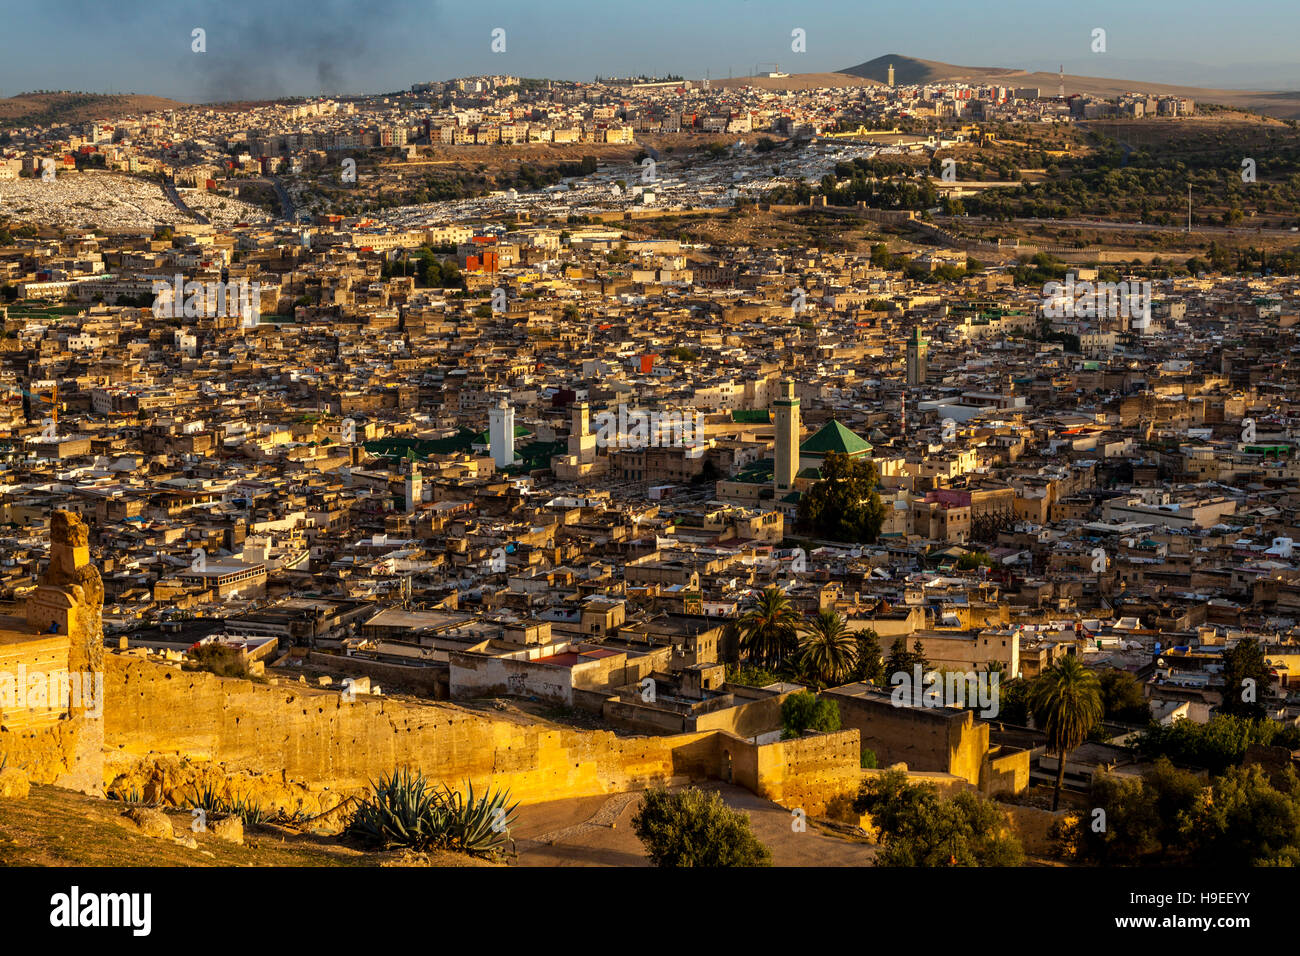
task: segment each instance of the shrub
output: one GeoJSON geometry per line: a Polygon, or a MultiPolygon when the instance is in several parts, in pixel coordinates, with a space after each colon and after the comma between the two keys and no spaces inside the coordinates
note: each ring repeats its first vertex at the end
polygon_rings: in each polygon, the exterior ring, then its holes
{"type": "Polygon", "coordinates": [[[951,799],[942,799],[933,784],[911,784],[903,771],[890,771],[865,782],[853,807],[858,813],[870,813],[884,838],[875,865],[888,867],[985,866],[1016,866],[1023,861],[1023,851],[1018,839],[1005,833],[1007,821],[1005,812],[994,803],[967,789],[951,799]]]}
{"type": "Polygon", "coordinates": [[[837,731],[842,727],[838,706],[833,700],[816,698],[811,692],[801,691],[786,698],[781,709],[783,739],[796,738],[808,730],[827,732],[837,731]]]}
{"type": "Polygon", "coordinates": [[[1154,758],[1166,755],[1172,762],[1204,767],[1216,775],[1243,761],[1250,744],[1283,746],[1291,750],[1300,748],[1300,729],[1268,720],[1254,721],[1243,717],[1219,714],[1204,724],[1197,724],[1189,720],[1179,720],[1169,725],[1153,725],[1137,739],[1135,746],[1145,757],[1154,758]]]}
{"type": "Polygon", "coordinates": [[[1289,767],[1270,778],[1260,766],[1232,767],[1205,787],[1195,775],[1177,769],[1163,757],[1139,780],[1119,778],[1109,774],[1097,774],[1092,785],[1092,802],[1105,814],[1056,827],[1054,834],[1058,857],[1101,865],[1293,866],[1300,862],[1300,777],[1289,767]]]}
{"type": "Polygon", "coordinates": [[[223,677],[247,677],[247,664],[243,654],[239,649],[215,642],[198,646],[190,650],[188,656],[203,669],[223,677]]]}
{"type": "Polygon", "coordinates": [[[672,793],[660,788],[647,791],[632,822],[634,831],[643,844],[653,865],[664,867],[731,867],[768,866],[771,862],[770,850],[751,833],[748,816],[726,806],[719,793],[690,788],[672,793]]]}

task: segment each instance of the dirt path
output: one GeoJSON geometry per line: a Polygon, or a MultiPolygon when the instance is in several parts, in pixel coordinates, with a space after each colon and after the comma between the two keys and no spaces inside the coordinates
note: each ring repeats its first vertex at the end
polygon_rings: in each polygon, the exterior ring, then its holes
{"type": "MultiPolygon", "coordinates": [[[[631,820],[640,802],[641,793],[627,793],[608,796],[584,797],[542,803],[520,808],[513,831],[520,866],[649,866],[642,846],[632,830],[631,820]]],[[[877,848],[865,840],[858,842],[809,823],[805,832],[794,832],[792,812],[734,786],[713,782],[700,788],[719,791],[729,806],[748,813],[755,836],[772,850],[774,866],[870,866],[877,848]]]]}

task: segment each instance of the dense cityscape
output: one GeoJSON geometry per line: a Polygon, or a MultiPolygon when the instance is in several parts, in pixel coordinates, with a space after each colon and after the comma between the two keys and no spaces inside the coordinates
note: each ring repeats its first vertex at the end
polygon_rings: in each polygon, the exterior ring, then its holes
{"type": "MultiPolygon", "coordinates": [[[[1288,668],[1300,662],[1300,337],[1300,102],[1192,87],[964,67],[890,54],[829,74],[758,63],[745,76],[599,76],[590,81],[493,74],[422,80],[396,92],[189,103],[142,95],[39,90],[0,101],[0,858],[7,866],[477,866],[1236,867],[1300,865],[1300,700],[1288,668]],[[64,817],[87,821],[71,840],[47,832],[64,817]]],[[[75,887],[51,925],[93,925],[75,887]]]]}

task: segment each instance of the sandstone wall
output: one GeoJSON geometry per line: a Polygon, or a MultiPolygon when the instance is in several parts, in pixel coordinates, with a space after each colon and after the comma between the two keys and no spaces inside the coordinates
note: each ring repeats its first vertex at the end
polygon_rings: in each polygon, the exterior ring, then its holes
{"type": "Polygon", "coordinates": [[[66,697],[51,685],[69,674],[70,638],[65,634],[35,636],[20,640],[0,640],[0,726],[10,731],[25,731],[51,727],[69,711],[66,697]]]}
{"type": "Polygon", "coordinates": [[[1057,812],[1026,806],[1007,804],[1002,807],[1008,814],[1008,829],[1019,839],[1026,854],[1037,856],[1050,856],[1053,849],[1053,842],[1050,838],[1050,830],[1057,822],[1073,816],[1077,818],[1078,812],[1063,810],[1057,812]]]}
{"type": "Polygon", "coordinates": [[[7,766],[22,770],[30,781],[57,786],[86,793],[101,794],[103,778],[103,720],[86,716],[61,719],[47,726],[0,730],[0,752],[7,762],[7,766]]]}
{"type": "Polygon", "coordinates": [[[1001,750],[994,748],[986,761],[979,785],[982,792],[986,797],[1001,793],[1018,794],[1028,788],[1031,768],[1031,752],[1027,750],[1001,750]]]}
{"type": "Polygon", "coordinates": [[[916,770],[956,774],[974,785],[979,783],[989,745],[989,728],[987,723],[976,719],[971,712],[943,708],[895,707],[887,697],[863,697],[837,693],[832,689],[821,695],[838,703],[843,727],[860,730],[862,746],[875,752],[880,767],[901,762],[916,770]]]}
{"type": "Polygon", "coordinates": [[[160,754],[219,763],[229,773],[279,774],[286,783],[301,783],[313,790],[356,791],[400,764],[418,767],[429,777],[457,788],[466,782],[510,788],[514,798],[527,803],[577,796],[607,794],[719,776],[717,733],[684,734],[667,737],[619,737],[612,733],[548,729],[485,716],[447,704],[420,704],[361,696],[349,704],[338,693],[297,683],[266,684],[183,671],[179,667],[110,654],[105,681],[105,746],[114,753],[113,766],[120,769],[128,756],[144,761],[160,754]]]}
{"type": "Polygon", "coordinates": [[[843,796],[856,794],[861,776],[859,734],[855,729],[831,733],[810,734],[797,738],[758,746],[740,738],[727,735],[720,740],[721,756],[725,765],[727,753],[731,753],[734,782],[765,798],[789,808],[801,808],[810,816],[822,816],[830,803],[843,796]]]}

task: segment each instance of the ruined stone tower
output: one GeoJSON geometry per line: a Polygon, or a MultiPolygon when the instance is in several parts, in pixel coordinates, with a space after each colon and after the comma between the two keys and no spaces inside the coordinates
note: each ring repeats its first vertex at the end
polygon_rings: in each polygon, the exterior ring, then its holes
{"type": "Polygon", "coordinates": [[[87,527],[79,516],[61,510],[52,516],[50,532],[50,563],[27,601],[25,618],[0,614],[0,749],[7,765],[21,771],[29,780],[93,793],[102,792],[104,721],[104,655],[102,617],[104,590],[99,571],[90,563],[87,527]]]}
{"type": "Polygon", "coordinates": [[[41,633],[66,635],[69,640],[69,672],[101,673],[103,669],[103,643],[102,616],[104,589],[99,570],[90,562],[88,530],[80,516],[66,511],[56,511],[51,520],[49,565],[39,582],[36,592],[27,599],[27,623],[41,633]]]}

